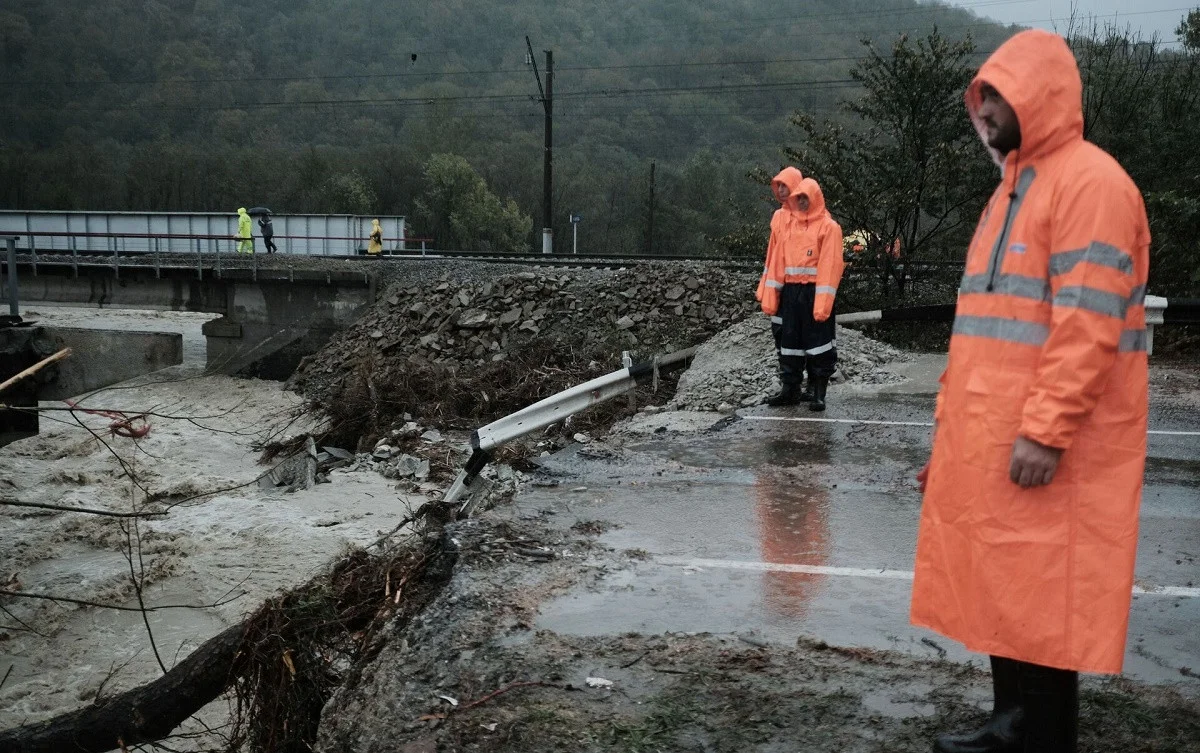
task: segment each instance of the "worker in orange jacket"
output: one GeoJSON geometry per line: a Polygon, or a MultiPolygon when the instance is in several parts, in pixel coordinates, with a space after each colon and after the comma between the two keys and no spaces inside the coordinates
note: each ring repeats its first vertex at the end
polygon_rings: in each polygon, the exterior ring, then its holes
{"type": "Polygon", "coordinates": [[[1002,751],[1060,753],[1076,751],[1079,672],[1119,673],[1122,669],[1132,589],[1147,430],[1148,380],[1144,302],[1150,236],[1144,205],[1137,187],[1114,159],[1083,138],[1082,85],[1074,57],[1063,38],[1044,31],[1024,31],[1003,44],[982,67],[964,96],[969,114],[1003,172],[1001,182],[985,208],[968,251],[946,369],[938,399],[932,458],[922,475],[925,492],[919,531],[910,619],[991,656],[995,705],[988,723],[975,733],[940,736],[934,749],[943,753],[1002,751]]]}
{"type": "Polygon", "coordinates": [[[835,324],[833,306],[844,268],[842,230],[827,211],[822,191],[816,180],[802,177],[798,170],[788,167],[772,181],[773,191],[783,206],[773,216],[765,267],[756,295],[765,313],[770,316],[780,365],[781,391],[767,399],[767,405],[780,406],[808,402],[812,411],[825,411],[828,382],[836,370],[835,324]],[[803,371],[808,373],[809,391],[801,391],[803,371]]]}

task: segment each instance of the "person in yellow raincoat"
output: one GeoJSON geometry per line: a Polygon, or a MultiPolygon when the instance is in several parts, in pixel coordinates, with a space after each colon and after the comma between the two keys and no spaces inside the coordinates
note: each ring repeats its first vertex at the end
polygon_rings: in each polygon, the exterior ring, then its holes
{"type": "Polygon", "coordinates": [[[971,243],[960,288],[948,362],[937,403],[932,457],[922,476],[924,487],[910,619],[992,657],[994,707],[990,720],[977,732],[939,737],[934,748],[942,753],[988,752],[1073,753],[1077,748],[1078,672],[1116,674],[1122,670],[1133,583],[1148,415],[1147,338],[1144,313],[1150,237],[1144,204],[1136,185],[1113,158],[1083,138],[1082,83],[1075,60],[1064,38],[1037,30],[1021,32],[1002,45],[981,68],[965,94],[968,113],[1002,171],[1002,180],[984,210],[971,243]]]}
{"type": "Polygon", "coordinates": [[[254,250],[252,236],[252,223],[251,218],[244,206],[237,209],[238,215],[238,236],[237,253],[242,254],[253,254],[254,250]]]}
{"type": "Polygon", "coordinates": [[[372,219],[372,231],[369,236],[369,243],[367,253],[370,255],[377,255],[381,254],[383,248],[382,243],[382,229],[379,219],[372,219]]]}

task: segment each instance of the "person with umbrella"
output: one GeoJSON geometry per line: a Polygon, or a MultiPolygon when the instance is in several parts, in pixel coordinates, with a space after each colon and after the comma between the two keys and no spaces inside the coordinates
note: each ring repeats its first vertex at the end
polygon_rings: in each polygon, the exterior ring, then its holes
{"type": "Polygon", "coordinates": [[[249,215],[259,215],[258,223],[267,253],[275,253],[277,248],[273,241],[273,227],[270,209],[263,207],[256,207],[249,210],[249,215]]]}

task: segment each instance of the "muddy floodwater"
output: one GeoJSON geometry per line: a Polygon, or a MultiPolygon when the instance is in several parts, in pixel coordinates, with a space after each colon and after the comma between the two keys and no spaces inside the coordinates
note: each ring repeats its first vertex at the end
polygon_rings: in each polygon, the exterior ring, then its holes
{"type": "MultiPolygon", "coordinates": [[[[168,667],[276,592],[301,583],[351,544],[365,544],[396,525],[413,503],[378,473],[334,471],[330,483],[291,493],[256,480],[270,467],[259,465],[255,443],[271,432],[287,435],[304,429],[288,423],[300,397],[284,391],[280,383],[203,375],[204,341],[199,328],[208,315],[34,307],[24,317],[69,326],[179,332],[184,335],[185,364],[88,397],[83,406],[134,413],[152,410],[149,435],[136,442],[109,434],[109,416],[48,411],[43,418],[41,435],[0,448],[0,497],[25,502],[126,512],[135,508],[172,506],[166,516],[139,520],[135,532],[129,520],[0,505],[0,577],[8,589],[129,607],[137,605],[127,555],[133,542],[137,574],[145,579],[145,604],[220,607],[157,610],[148,617],[158,654],[168,667]]],[[[137,685],[162,675],[141,614],[6,597],[0,605],[0,676],[12,670],[0,691],[0,728],[38,720],[137,685]]]]}

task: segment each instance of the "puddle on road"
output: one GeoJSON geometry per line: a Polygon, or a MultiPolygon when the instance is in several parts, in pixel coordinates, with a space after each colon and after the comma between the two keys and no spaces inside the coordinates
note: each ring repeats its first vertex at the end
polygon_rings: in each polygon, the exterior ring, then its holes
{"type": "Polygon", "coordinates": [[[914,441],[915,437],[886,437],[881,435],[901,433],[890,427],[771,423],[763,423],[776,431],[776,436],[711,436],[689,442],[651,441],[629,445],[630,450],[701,468],[759,468],[765,466],[795,467],[801,465],[825,466],[836,464],[870,466],[884,461],[920,467],[928,456],[928,441],[914,441]]]}

